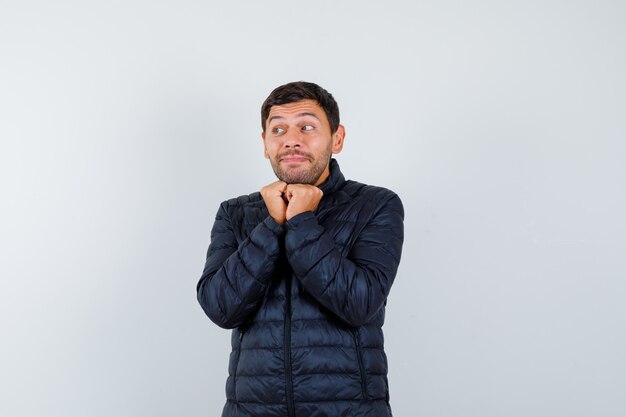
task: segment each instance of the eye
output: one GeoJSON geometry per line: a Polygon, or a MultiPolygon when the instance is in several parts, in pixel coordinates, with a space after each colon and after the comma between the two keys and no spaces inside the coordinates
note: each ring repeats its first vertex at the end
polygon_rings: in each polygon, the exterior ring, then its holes
{"type": "Polygon", "coordinates": [[[302,128],[302,130],[309,131],[314,129],[314,126],[310,125],[304,125],[302,128]]]}
{"type": "Polygon", "coordinates": [[[277,135],[283,133],[284,131],[284,129],[280,127],[276,127],[272,129],[272,133],[277,135]]]}

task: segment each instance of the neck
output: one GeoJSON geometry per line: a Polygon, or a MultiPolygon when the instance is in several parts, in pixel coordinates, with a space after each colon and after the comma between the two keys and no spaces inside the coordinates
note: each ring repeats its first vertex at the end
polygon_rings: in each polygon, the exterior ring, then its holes
{"type": "Polygon", "coordinates": [[[330,177],[330,172],[329,165],[328,165],[323,172],[315,184],[315,186],[318,186],[328,179],[329,175],[330,177]]]}

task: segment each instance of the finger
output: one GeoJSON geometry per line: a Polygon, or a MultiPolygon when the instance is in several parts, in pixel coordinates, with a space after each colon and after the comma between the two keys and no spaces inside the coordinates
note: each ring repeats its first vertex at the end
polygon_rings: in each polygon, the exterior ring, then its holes
{"type": "Polygon", "coordinates": [[[303,190],[300,184],[289,184],[286,189],[286,192],[288,192],[293,195],[295,194],[300,195],[303,190]]]}
{"type": "Polygon", "coordinates": [[[284,189],[284,186],[282,182],[276,182],[268,186],[269,189],[272,195],[276,196],[280,196],[282,193],[284,189]]]}
{"type": "Polygon", "coordinates": [[[282,181],[277,181],[279,182],[276,182],[273,188],[276,190],[280,191],[282,193],[286,189],[287,185],[286,183],[282,181]]]}

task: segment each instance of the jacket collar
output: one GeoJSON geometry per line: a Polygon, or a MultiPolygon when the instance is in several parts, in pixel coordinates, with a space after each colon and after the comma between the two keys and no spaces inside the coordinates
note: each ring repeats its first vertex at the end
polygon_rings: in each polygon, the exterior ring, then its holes
{"type": "Polygon", "coordinates": [[[328,178],[321,184],[317,187],[322,190],[325,195],[332,193],[342,188],[345,182],[345,178],[340,169],[337,161],[333,158],[331,158],[330,163],[330,174],[328,178]]]}

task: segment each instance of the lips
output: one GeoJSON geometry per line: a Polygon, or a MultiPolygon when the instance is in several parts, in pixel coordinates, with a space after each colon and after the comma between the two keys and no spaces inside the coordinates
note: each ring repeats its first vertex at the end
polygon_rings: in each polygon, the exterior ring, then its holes
{"type": "Polygon", "coordinates": [[[298,155],[293,155],[289,156],[286,156],[282,158],[281,157],[281,162],[290,163],[299,163],[308,161],[308,158],[298,155]]]}

